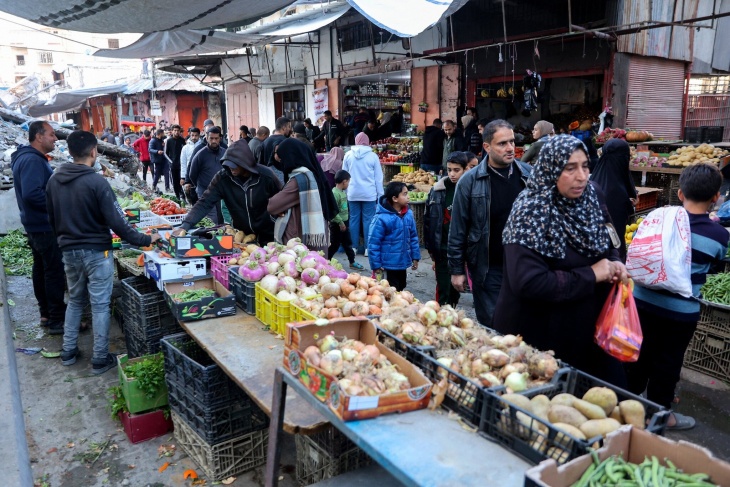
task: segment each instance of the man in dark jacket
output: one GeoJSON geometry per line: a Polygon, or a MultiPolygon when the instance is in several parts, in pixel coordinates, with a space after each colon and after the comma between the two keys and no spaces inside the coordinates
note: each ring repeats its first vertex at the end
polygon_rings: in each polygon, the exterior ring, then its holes
{"type": "Polygon", "coordinates": [[[58,244],[63,254],[69,292],[69,301],[65,319],[65,327],[61,359],[63,365],[73,365],[80,353],[77,346],[80,323],[84,307],[90,300],[93,316],[94,343],[92,361],[92,374],[99,375],[116,366],[116,355],[109,353],[108,339],[114,266],[110,228],[125,241],[138,246],[148,246],[159,238],[158,234],[151,236],[136,231],[129,226],[110,186],[105,179],[92,168],[97,156],[97,140],[93,133],[75,130],[67,139],[69,153],[74,159],[73,164],[62,164],[50,179],[47,186],[46,204],[50,222],[55,231],[58,244]]]}
{"type": "MultiPolygon", "coordinates": [[[[206,146],[194,155],[189,165],[188,176],[186,179],[186,190],[190,187],[194,187],[199,199],[203,195],[213,178],[221,169],[221,160],[225,151],[220,147],[221,133],[217,127],[214,127],[208,131],[206,146]]],[[[209,218],[216,223],[221,223],[221,217],[217,206],[210,210],[209,218]]]]}
{"type": "Polygon", "coordinates": [[[178,125],[171,126],[171,136],[166,139],[164,145],[164,155],[170,165],[170,169],[175,196],[179,199],[186,199],[182,189],[181,180],[181,154],[186,142],[185,138],[181,136],[182,128],[178,125]]]}
{"type": "Polygon", "coordinates": [[[320,152],[324,147],[324,139],[318,138],[321,132],[320,128],[312,123],[310,118],[306,118],[303,122],[305,126],[306,130],[306,135],[309,140],[314,144],[316,152],[320,152]]]}
{"type": "Polygon", "coordinates": [[[442,129],[442,121],[438,118],[433,121],[431,126],[426,127],[423,138],[423,148],[421,154],[421,168],[425,170],[440,174],[442,170],[443,146],[443,142],[445,135],[442,129]]]}
{"type": "Polygon", "coordinates": [[[170,187],[170,167],[165,155],[165,150],[163,138],[164,136],[164,129],[157,129],[154,137],[151,138],[149,142],[149,154],[151,162],[154,167],[153,189],[157,192],[159,192],[157,186],[161,178],[164,176],[165,180],[165,191],[169,191],[170,187]]]}
{"type": "Polygon", "coordinates": [[[477,320],[482,326],[490,326],[501,286],[503,257],[502,233],[515,199],[525,186],[531,172],[531,167],[515,159],[515,139],[512,125],[500,119],[488,123],[483,132],[483,148],[487,155],[476,168],[466,173],[459,181],[454,197],[448,241],[448,257],[452,286],[461,293],[465,289],[467,268],[472,280],[472,290],[477,320]]]}
{"type": "Polygon", "coordinates": [[[443,172],[446,173],[446,166],[448,158],[452,152],[459,151],[463,151],[467,150],[465,141],[463,137],[456,129],[455,121],[449,120],[443,121],[443,131],[445,135],[443,142],[443,159],[442,163],[443,167],[443,172]]]}
{"type": "Polygon", "coordinates": [[[369,119],[369,115],[365,107],[360,107],[358,113],[353,117],[353,121],[352,125],[353,125],[354,134],[356,135],[362,131],[363,131],[369,119]]]}
{"type": "Polygon", "coordinates": [[[328,153],[332,147],[339,147],[345,139],[346,134],[346,130],[343,124],[339,120],[334,118],[330,110],[326,110],[324,114],[325,121],[322,128],[319,138],[324,138],[325,144],[325,149],[328,153]]]}
{"type": "MultiPolygon", "coordinates": [[[[231,216],[233,226],[247,234],[256,233],[260,245],[274,240],[274,219],[265,211],[270,198],[281,190],[281,185],[270,168],[256,163],[248,146],[242,139],[232,144],[222,157],[223,167],[215,176],[202,196],[188,214],[180,227],[187,231],[205,216],[221,200],[225,203],[231,216]]],[[[173,232],[176,236],[181,234],[181,229],[177,229],[173,232]]]]}
{"type": "Polygon", "coordinates": [[[49,327],[49,334],[58,335],[63,333],[66,307],[64,303],[64,290],[65,278],[61,254],[50,223],[46,206],[46,185],[53,171],[45,155],[55,149],[56,136],[52,127],[45,121],[33,121],[29,127],[29,145],[22,145],[11,155],[11,161],[16,197],[22,223],[26,232],[33,257],[32,278],[34,293],[39,307],[41,324],[49,327]]]}

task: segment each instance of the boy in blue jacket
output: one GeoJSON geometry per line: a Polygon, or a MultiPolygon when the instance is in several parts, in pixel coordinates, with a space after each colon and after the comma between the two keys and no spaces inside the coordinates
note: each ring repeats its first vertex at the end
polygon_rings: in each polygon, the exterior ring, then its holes
{"type": "Polygon", "coordinates": [[[406,184],[399,182],[391,182],[386,187],[370,226],[368,244],[368,256],[371,269],[375,272],[387,271],[388,282],[400,292],[406,287],[407,267],[417,270],[420,257],[420,251],[416,226],[412,211],[408,208],[409,198],[406,184]]]}

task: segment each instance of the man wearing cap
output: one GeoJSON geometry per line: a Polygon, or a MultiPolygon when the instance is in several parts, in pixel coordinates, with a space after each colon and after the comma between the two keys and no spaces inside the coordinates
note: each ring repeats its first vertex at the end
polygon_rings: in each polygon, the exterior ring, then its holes
{"type": "Polygon", "coordinates": [[[245,140],[240,140],[233,143],[221,159],[223,168],[213,178],[202,196],[190,211],[180,227],[172,233],[180,236],[182,228],[187,231],[195,225],[222,201],[227,205],[234,228],[244,231],[246,234],[255,233],[259,243],[264,244],[274,240],[274,220],[266,210],[269,199],[281,190],[281,185],[270,168],[257,164],[245,140]]]}

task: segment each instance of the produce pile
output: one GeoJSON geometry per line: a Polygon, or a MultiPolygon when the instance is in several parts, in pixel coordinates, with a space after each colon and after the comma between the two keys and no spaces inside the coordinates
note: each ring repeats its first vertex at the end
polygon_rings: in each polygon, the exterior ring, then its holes
{"type": "Polygon", "coordinates": [[[504,406],[498,428],[511,430],[509,423],[509,405],[516,406],[530,413],[542,421],[535,421],[529,416],[517,410],[515,416],[519,424],[515,431],[523,439],[529,441],[534,449],[558,461],[566,461],[572,439],[591,440],[600,436],[603,437],[619,428],[623,424],[629,424],[636,428],[644,429],[646,412],[642,403],[632,399],[619,402],[614,390],[604,387],[593,387],[586,392],[581,399],[566,393],[558,394],[551,399],[543,394],[530,398],[517,394],[505,394],[500,397],[504,406]],[[559,446],[550,446],[548,439],[548,427],[543,422],[570,436],[561,437],[559,434],[554,440],[559,446]]]}
{"type": "Polygon", "coordinates": [[[702,298],[706,301],[722,305],[730,306],[730,274],[726,273],[720,273],[716,274],[708,274],[705,283],[700,290],[702,298]]]}
{"type": "Polygon", "coordinates": [[[131,196],[125,197],[117,196],[117,200],[122,209],[131,209],[150,210],[150,203],[146,200],[144,196],[138,192],[134,192],[131,196]]]}
{"type": "Polygon", "coordinates": [[[392,364],[380,351],[375,345],[366,345],[360,341],[343,337],[339,339],[331,334],[317,340],[317,346],[312,345],[305,349],[304,355],[310,365],[321,368],[325,372],[336,377],[340,388],[345,394],[353,396],[374,396],[391,393],[395,393],[412,388],[408,377],[401,373],[396,365],[392,364]]]}
{"type": "Polygon", "coordinates": [[[408,184],[424,184],[430,186],[434,185],[434,178],[432,174],[420,168],[414,172],[408,173],[399,173],[394,176],[392,181],[396,181],[401,182],[408,184]]]}
{"type": "Polygon", "coordinates": [[[638,143],[650,141],[653,139],[653,135],[649,132],[645,131],[630,131],[632,130],[626,132],[625,137],[626,141],[630,143],[638,143]]]}
{"type": "Polygon", "coordinates": [[[216,294],[214,290],[210,289],[200,289],[196,290],[186,290],[179,293],[170,294],[175,302],[180,303],[186,302],[197,301],[201,299],[211,297],[215,297],[216,294]]]}
{"type": "Polygon", "coordinates": [[[605,144],[609,140],[613,138],[626,139],[626,131],[622,129],[605,128],[604,130],[595,137],[595,142],[598,144],[605,144]]]}
{"type": "Polygon", "coordinates": [[[622,457],[614,455],[601,462],[595,452],[591,451],[593,462],[578,481],[570,487],[587,487],[593,485],[635,485],[659,487],[710,487],[715,486],[710,480],[710,476],[704,473],[688,474],[679,469],[668,459],[664,459],[666,466],[662,464],[656,456],[648,457],[640,464],[633,463],[625,461],[622,457]]]}
{"type": "Polygon", "coordinates": [[[424,191],[410,191],[408,192],[409,198],[409,202],[412,203],[421,203],[427,201],[429,193],[424,191]]]}
{"type": "Polygon", "coordinates": [[[667,158],[659,156],[633,156],[631,160],[631,165],[639,167],[664,167],[669,164],[667,158]]]}
{"type": "Polygon", "coordinates": [[[161,216],[170,215],[176,215],[185,214],[186,211],[173,201],[167,198],[157,197],[151,201],[150,206],[150,210],[154,213],[161,216]]]}
{"type": "Polygon", "coordinates": [[[631,244],[640,224],[643,222],[644,218],[638,218],[634,223],[626,225],[625,234],[625,241],[626,245],[631,244]]]}
{"type": "Polygon", "coordinates": [[[475,324],[473,320],[465,317],[462,311],[456,311],[450,306],[440,306],[435,300],[422,304],[418,303],[406,306],[391,306],[384,310],[377,325],[406,342],[416,346],[434,346],[439,364],[486,387],[506,386],[511,392],[518,392],[546,384],[558,370],[559,364],[551,352],[541,352],[527,345],[519,335],[498,335],[493,331],[475,324]]]}
{"type": "Polygon", "coordinates": [[[694,164],[702,163],[719,164],[721,158],[730,154],[727,150],[720,149],[710,144],[702,144],[696,147],[690,146],[682,147],[671,153],[667,161],[670,166],[679,167],[687,167],[694,164]]]}
{"type": "Polygon", "coordinates": [[[26,237],[20,229],[16,229],[7,234],[6,236],[0,239],[0,256],[2,256],[3,264],[7,275],[17,275],[30,276],[32,272],[33,259],[32,252],[26,237]]]}

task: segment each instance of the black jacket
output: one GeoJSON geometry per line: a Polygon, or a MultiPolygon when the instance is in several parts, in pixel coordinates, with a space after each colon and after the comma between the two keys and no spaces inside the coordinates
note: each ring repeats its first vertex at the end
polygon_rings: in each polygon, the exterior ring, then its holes
{"type": "Polygon", "coordinates": [[[20,214],[21,222],[28,233],[52,232],[46,208],[46,185],[53,172],[48,160],[40,151],[29,145],[22,145],[11,155],[11,166],[13,174],[16,198],[20,214]]]}
{"type": "MultiPolygon", "coordinates": [[[[491,193],[490,180],[490,172],[487,167],[487,158],[485,157],[476,168],[469,171],[461,177],[457,185],[452,208],[448,242],[448,250],[449,270],[452,275],[465,275],[465,265],[469,270],[472,280],[482,283],[489,269],[489,218],[491,193]]],[[[520,173],[524,186],[533,169],[529,165],[515,160],[516,168],[520,173]]]]}
{"type": "Polygon", "coordinates": [[[257,164],[258,175],[253,175],[245,181],[233,177],[229,169],[225,167],[217,173],[204,193],[188,214],[181,226],[187,230],[201,220],[220,200],[224,201],[230,214],[234,228],[243,231],[247,234],[252,233],[257,234],[259,243],[264,244],[274,240],[274,220],[267,211],[268,200],[280,191],[281,185],[271,169],[257,164]]]}
{"type": "Polygon", "coordinates": [[[445,137],[445,133],[439,128],[432,125],[427,127],[424,132],[423,141],[423,146],[421,154],[421,164],[425,164],[437,166],[442,166],[443,145],[443,141],[445,137]]]}
{"type": "Polygon", "coordinates": [[[180,158],[182,150],[186,143],[185,138],[181,137],[176,138],[171,136],[165,140],[164,149],[165,155],[171,164],[180,163],[180,158]]]}
{"type": "Polygon", "coordinates": [[[423,233],[425,242],[425,247],[433,258],[437,258],[440,253],[443,229],[444,213],[444,207],[446,199],[446,188],[445,184],[446,176],[437,182],[430,191],[426,205],[423,225],[424,229],[423,233]]]}
{"type": "Polygon", "coordinates": [[[472,120],[467,127],[464,128],[464,139],[467,145],[467,150],[475,154],[480,155],[482,148],[482,139],[479,133],[477,124],[477,120],[472,120]]]}
{"type": "Polygon", "coordinates": [[[284,135],[280,134],[273,134],[267,138],[263,141],[260,153],[260,157],[257,162],[262,165],[267,166],[272,166],[274,161],[273,158],[275,148],[282,142],[288,138],[284,135]]]}
{"type": "Polygon", "coordinates": [[[79,249],[90,250],[113,250],[110,229],[125,241],[137,246],[149,246],[151,242],[150,236],[138,232],[129,226],[111,188],[105,178],[95,172],[93,168],[85,165],[67,163],[61,165],[50,178],[46,190],[46,204],[50,222],[55,232],[59,246],[62,251],[79,249]]]}
{"type": "Polygon", "coordinates": [[[215,176],[221,169],[221,160],[226,150],[219,146],[216,152],[213,151],[206,145],[203,150],[192,156],[188,166],[188,174],[186,180],[195,187],[196,193],[200,196],[204,193],[210,183],[215,176]]]}
{"type": "Polygon", "coordinates": [[[150,161],[153,163],[157,163],[165,161],[164,152],[163,154],[159,154],[156,152],[165,149],[164,141],[156,137],[152,137],[149,142],[149,151],[150,161]]]}

